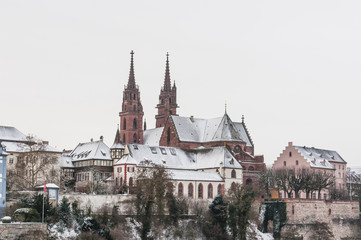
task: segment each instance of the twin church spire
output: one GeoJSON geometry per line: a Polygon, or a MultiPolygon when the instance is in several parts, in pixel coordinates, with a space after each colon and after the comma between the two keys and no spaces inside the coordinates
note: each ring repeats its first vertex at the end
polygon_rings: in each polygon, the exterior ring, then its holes
{"type": "MultiPolygon", "coordinates": [[[[144,113],[140,98],[140,93],[135,81],[134,66],[134,52],[131,50],[131,56],[129,76],[128,82],[123,92],[123,97],[122,110],[119,114],[120,118],[120,134],[122,143],[136,143],[143,144],[143,131],[142,126],[144,113]]],[[[177,104],[176,89],[175,83],[171,87],[171,82],[169,66],[169,54],[167,53],[164,83],[163,87],[161,89],[159,97],[159,104],[155,107],[158,108],[158,114],[155,116],[156,120],[156,127],[163,127],[166,121],[170,115],[176,115],[177,104]]]]}

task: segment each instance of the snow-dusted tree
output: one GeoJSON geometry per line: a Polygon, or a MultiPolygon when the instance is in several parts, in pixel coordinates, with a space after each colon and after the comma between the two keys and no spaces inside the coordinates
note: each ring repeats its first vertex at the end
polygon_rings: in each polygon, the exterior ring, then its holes
{"type": "Polygon", "coordinates": [[[36,138],[33,136],[28,136],[27,139],[29,144],[20,143],[18,144],[19,152],[16,163],[14,169],[10,171],[6,182],[11,182],[11,186],[8,187],[22,190],[26,189],[33,190],[36,186],[44,184],[44,182],[51,182],[59,185],[60,179],[60,167],[59,162],[60,152],[55,149],[51,148],[48,143],[36,138]]]}
{"type": "Polygon", "coordinates": [[[71,212],[69,200],[65,197],[63,197],[60,204],[58,208],[58,212],[59,220],[63,222],[66,225],[64,226],[70,227],[71,221],[71,212]]]}
{"type": "Polygon", "coordinates": [[[164,167],[160,166],[144,161],[143,166],[137,169],[137,174],[136,178],[137,180],[136,185],[133,189],[136,196],[135,206],[136,210],[137,219],[141,224],[138,231],[142,240],[152,238],[148,235],[154,222],[155,213],[159,217],[164,215],[164,209],[166,202],[166,197],[167,190],[171,184],[169,175],[167,171],[164,167]]]}

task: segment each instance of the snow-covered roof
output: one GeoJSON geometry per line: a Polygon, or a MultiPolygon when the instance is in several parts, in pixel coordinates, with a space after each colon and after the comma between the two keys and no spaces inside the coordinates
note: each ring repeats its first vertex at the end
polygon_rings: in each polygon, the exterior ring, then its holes
{"type": "Polygon", "coordinates": [[[51,146],[47,144],[33,144],[30,146],[24,143],[16,142],[12,142],[5,141],[1,142],[1,144],[6,150],[6,152],[18,152],[16,153],[25,152],[36,151],[47,152],[56,153],[60,153],[63,151],[60,151],[54,147],[51,146]]]}
{"type": "Polygon", "coordinates": [[[171,117],[178,136],[181,141],[192,142],[203,142],[226,141],[234,141],[245,142],[247,146],[253,146],[252,142],[248,134],[243,122],[239,123],[232,121],[226,113],[223,117],[208,119],[191,118],[171,115],[171,117]]]}
{"type": "Polygon", "coordinates": [[[148,161],[154,164],[163,166],[170,169],[185,169],[198,170],[202,169],[219,168],[222,164],[222,167],[242,169],[242,167],[226,148],[222,147],[217,147],[195,151],[188,151],[178,148],[142,145],[136,144],[128,144],[127,146],[129,150],[129,155],[125,155],[115,164],[133,164],[140,165],[143,161],[148,161]]]}
{"type": "Polygon", "coordinates": [[[124,151],[125,148],[123,144],[119,143],[114,143],[111,147],[110,149],[123,149],[124,151]]]}
{"type": "Polygon", "coordinates": [[[5,126],[0,126],[0,140],[8,141],[23,142],[29,142],[26,136],[17,129],[15,127],[5,126]]]}
{"type": "Polygon", "coordinates": [[[11,152],[26,152],[30,150],[30,148],[27,144],[23,143],[15,142],[10,142],[5,141],[1,142],[2,147],[5,148],[6,152],[10,153],[11,152]]]}
{"type": "Polygon", "coordinates": [[[143,137],[143,141],[144,145],[157,146],[159,146],[159,142],[163,131],[164,127],[158,127],[160,128],[149,129],[144,131],[143,137]]]}
{"type": "Polygon", "coordinates": [[[192,181],[223,181],[223,180],[219,174],[218,172],[206,172],[191,170],[169,170],[169,172],[171,179],[175,180],[192,181]]]}
{"type": "Polygon", "coordinates": [[[73,161],[92,160],[90,159],[103,160],[112,160],[110,154],[110,150],[108,146],[102,141],[92,141],[94,142],[80,143],[79,143],[77,147],[69,154],[72,157],[73,161]]]}
{"type": "Polygon", "coordinates": [[[346,163],[342,158],[336,151],[320,149],[315,148],[311,147],[307,147],[295,146],[295,147],[302,156],[309,162],[311,167],[324,168],[331,169],[335,169],[333,165],[332,166],[332,162],[339,163],[346,163]]]}
{"type": "Polygon", "coordinates": [[[65,168],[74,168],[74,166],[72,162],[72,157],[69,156],[71,155],[65,155],[63,154],[60,159],[60,167],[65,168]]]}

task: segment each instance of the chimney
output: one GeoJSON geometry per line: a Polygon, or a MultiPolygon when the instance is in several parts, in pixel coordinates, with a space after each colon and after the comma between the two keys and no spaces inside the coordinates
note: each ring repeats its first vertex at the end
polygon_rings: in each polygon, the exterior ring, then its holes
{"type": "Polygon", "coordinates": [[[194,122],[194,116],[193,115],[191,116],[190,117],[191,122],[194,122]]]}
{"type": "Polygon", "coordinates": [[[100,136],[100,141],[104,142],[103,141],[103,136],[100,136]]]}

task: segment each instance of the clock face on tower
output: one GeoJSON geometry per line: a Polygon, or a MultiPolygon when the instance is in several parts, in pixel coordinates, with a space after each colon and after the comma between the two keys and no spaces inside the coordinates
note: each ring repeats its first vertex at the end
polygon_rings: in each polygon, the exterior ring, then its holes
{"type": "Polygon", "coordinates": [[[235,146],[234,151],[235,153],[239,153],[241,150],[240,146],[236,145],[238,146],[235,146]]]}

